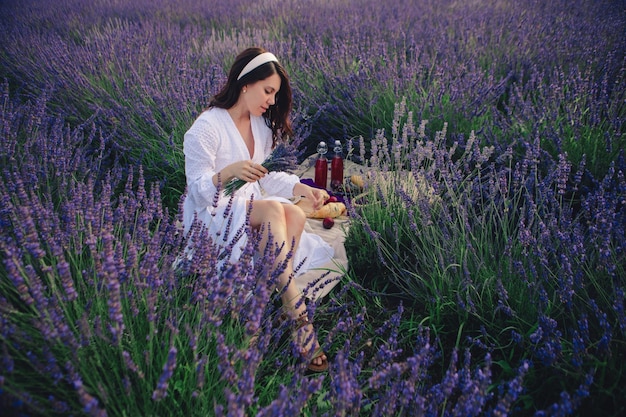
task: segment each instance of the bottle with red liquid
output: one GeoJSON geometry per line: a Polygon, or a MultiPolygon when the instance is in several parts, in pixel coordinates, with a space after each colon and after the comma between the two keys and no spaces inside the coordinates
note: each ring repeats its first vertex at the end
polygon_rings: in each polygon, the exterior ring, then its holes
{"type": "Polygon", "coordinates": [[[328,149],[326,144],[323,140],[317,145],[318,158],[315,165],[315,170],[314,181],[316,185],[325,189],[326,189],[327,185],[328,163],[325,155],[328,149]]]}
{"type": "Polygon", "coordinates": [[[334,153],[333,157],[331,161],[331,188],[333,191],[337,191],[341,192],[343,187],[343,172],[344,174],[343,161],[342,146],[340,140],[335,140],[333,149],[334,153]]]}

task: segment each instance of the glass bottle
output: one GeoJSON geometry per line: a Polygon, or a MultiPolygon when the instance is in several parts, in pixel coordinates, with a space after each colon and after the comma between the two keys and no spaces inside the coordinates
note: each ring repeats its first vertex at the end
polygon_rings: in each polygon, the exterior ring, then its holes
{"type": "Polygon", "coordinates": [[[329,151],[325,141],[320,141],[317,147],[318,157],[315,164],[315,170],[314,181],[316,185],[325,189],[326,189],[327,185],[328,163],[325,154],[329,151]]]}
{"type": "Polygon", "coordinates": [[[341,191],[343,184],[343,152],[341,143],[339,140],[335,140],[333,149],[334,153],[333,157],[331,161],[331,189],[341,191]]]}

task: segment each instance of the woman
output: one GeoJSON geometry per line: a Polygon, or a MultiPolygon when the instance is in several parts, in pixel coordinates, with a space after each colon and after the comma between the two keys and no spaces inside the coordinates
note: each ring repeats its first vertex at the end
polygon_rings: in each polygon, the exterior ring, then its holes
{"type": "Polygon", "coordinates": [[[269,172],[261,165],[278,141],[293,134],[289,117],[292,104],[291,88],[287,74],[274,55],[260,48],[248,48],[238,55],[229,72],[227,83],[211,101],[208,109],[199,116],[184,136],[185,169],[187,181],[187,194],[183,207],[183,219],[185,230],[189,230],[196,217],[202,221],[216,241],[232,247],[230,262],[236,262],[245,244],[246,234],[237,233],[245,224],[247,211],[251,204],[250,227],[263,232],[259,252],[263,253],[270,234],[275,244],[283,248],[276,259],[276,266],[288,259],[287,267],[278,279],[283,306],[295,323],[294,339],[304,354],[315,352],[308,368],[314,371],[324,371],[328,366],[327,357],[320,349],[299,290],[293,281],[294,265],[299,265],[298,273],[323,265],[333,256],[333,249],[318,236],[304,232],[306,217],[303,211],[288,200],[295,196],[311,199],[316,209],[320,207],[328,197],[327,192],[301,184],[297,176],[281,172],[269,172]],[[236,191],[232,200],[231,225],[226,229],[223,213],[229,209],[230,197],[217,193],[218,187],[236,178],[246,181],[246,185],[236,191]],[[292,247],[295,255],[288,257],[292,247]]]}

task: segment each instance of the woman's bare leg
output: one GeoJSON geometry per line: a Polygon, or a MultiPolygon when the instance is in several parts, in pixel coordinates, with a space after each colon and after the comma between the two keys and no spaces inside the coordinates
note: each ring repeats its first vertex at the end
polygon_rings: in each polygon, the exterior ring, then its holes
{"type": "MultiPolygon", "coordinates": [[[[297,206],[269,200],[253,201],[252,211],[250,217],[251,226],[257,229],[264,225],[263,233],[259,249],[263,251],[268,242],[270,232],[275,245],[283,245],[281,251],[276,258],[275,267],[284,262],[294,242],[293,251],[298,247],[306,219],[304,212],[297,206]]],[[[301,291],[297,287],[293,279],[293,256],[288,262],[285,269],[278,279],[279,288],[283,305],[292,317],[296,319],[306,314],[306,308],[301,291]]],[[[297,342],[308,344],[304,348],[317,347],[317,340],[309,340],[313,329],[309,326],[304,326],[302,334],[297,342]]],[[[320,366],[327,357],[323,355],[314,359],[312,363],[320,366]]]]}

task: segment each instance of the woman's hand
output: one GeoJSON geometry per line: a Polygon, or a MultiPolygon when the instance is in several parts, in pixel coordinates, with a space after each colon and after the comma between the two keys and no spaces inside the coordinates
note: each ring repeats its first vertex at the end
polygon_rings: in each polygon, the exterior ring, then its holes
{"type": "Polygon", "coordinates": [[[294,186],[294,196],[300,196],[308,199],[312,202],[314,211],[322,207],[327,199],[328,201],[329,195],[325,190],[312,187],[302,183],[299,183],[294,186]]]}
{"type": "MultiPolygon", "coordinates": [[[[221,181],[224,185],[229,182],[234,178],[236,178],[248,182],[254,182],[265,176],[268,172],[268,170],[260,164],[255,163],[251,160],[245,160],[236,162],[225,167],[221,172],[221,181]]],[[[217,178],[214,178],[214,182],[217,182],[217,178]]]]}

